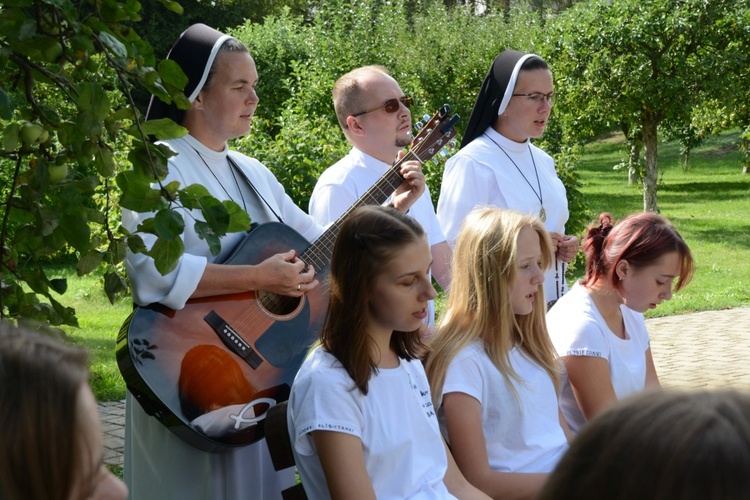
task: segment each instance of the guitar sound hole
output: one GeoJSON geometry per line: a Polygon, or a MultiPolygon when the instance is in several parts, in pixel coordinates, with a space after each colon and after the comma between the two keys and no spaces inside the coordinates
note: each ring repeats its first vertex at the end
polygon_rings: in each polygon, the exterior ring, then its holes
{"type": "Polygon", "coordinates": [[[263,309],[272,316],[288,316],[296,312],[301,308],[303,297],[297,298],[289,297],[261,291],[257,293],[258,301],[263,309]]]}

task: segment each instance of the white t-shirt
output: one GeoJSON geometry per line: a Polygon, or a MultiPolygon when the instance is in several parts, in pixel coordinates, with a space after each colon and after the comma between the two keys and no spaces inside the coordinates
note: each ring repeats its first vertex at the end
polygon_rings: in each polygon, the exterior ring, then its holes
{"type": "MultiPolygon", "coordinates": [[[[449,365],[442,394],[458,392],[466,394],[478,400],[481,405],[483,434],[485,438],[490,468],[502,472],[542,473],[552,471],[568,447],[567,439],[560,424],[557,394],[552,380],[545,370],[516,347],[509,352],[510,363],[523,382],[513,381],[517,396],[484,350],[481,341],[475,341],[459,352],[449,365]]],[[[447,433],[444,411],[441,405],[437,415],[447,440],[447,433]]]]}
{"type": "MultiPolygon", "coordinates": [[[[545,226],[547,230],[564,234],[569,213],[565,187],[557,176],[552,157],[529,142],[518,143],[504,137],[490,127],[486,131],[446,162],[437,209],[437,216],[448,242],[454,246],[462,223],[471,210],[480,206],[493,206],[511,209],[538,217],[542,206],[537,195],[540,189],[546,216],[545,226]],[[507,152],[508,157],[499,149],[498,144],[507,152]]],[[[563,294],[567,289],[561,268],[556,279],[554,265],[545,274],[544,288],[546,301],[556,300],[559,286],[563,294]]]]}
{"type": "Polygon", "coordinates": [[[333,355],[318,347],[307,358],[294,381],[288,405],[288,422],[296,463],[308,498],[317,499],[330,498],[323,470],[310,432],[320,430],[346,433],[361,438],[366,468],[378,499],[433,498],[452,498],[443,481],[447,468],[447,457],[432,404],[427,379],[421,362],[401,360],[399,368],[379,370],[370,377],[367,396],[354,386],[354,382],[333,355]]]}
{"type": "MultiPolygon", "coordinates": [[[[377,159],[353,147],[346,156],[324,171],[315,186],[309,204],[309,212],[319,225],[326,226],[337,220],[379,180],[392,166],[377,159]]],[[[421,224],[425,232],[430,246],[446,241],[437,218],[428,188],[425,188],[424,194],[410,207],[408,214],[421,224]]],[[[428,325],[433,326],[435,314],[434,300],[429,302],[428,325]]]]}
{"type": "MultiPolygon", "coordinates": [[[[621,399],[645,388],[646,372],[646,359],[645,352],[650,348],[650,341],[643,315],[623,305],[619,306],[622,312],[627,338],[623,339],[614,334],[609,328],[585,288],[578,283],[571,288],[570,292],[557,302],[547,314],[548,331],[559,356],[591,356],[603,358],[608,362],[610,376],[617,398],[621,399]]],[[[578,405],[566,373],[563,373],[562,382],[561,407],[571,430],[577,433],[585,425],[586,421],[578,405]]]]}

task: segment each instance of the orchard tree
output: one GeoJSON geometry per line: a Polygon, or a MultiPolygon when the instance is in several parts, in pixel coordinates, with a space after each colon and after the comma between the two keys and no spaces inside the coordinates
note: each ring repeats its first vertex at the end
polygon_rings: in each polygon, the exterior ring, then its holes
{"type": "MultiPolygon", "coordinates": [[[[164,184],[170,150],[149,141],[151,137],[162,139],[182,135],[187,131],[168,120],[143,123],[131,94],[135,88],[143,87],[160,98],[186,108],[189,104],[182,91],[187,78],[171,60],[156,64],[152,48],[129,26],[140,18],[138,1],[0,0],[0,132],[2,139],[0,162],[0,318],[49,325],[77,325],[75,311],[57,300],[66,290],[66,280],[47,276],[46,263],[65,254],[75,256],[78,274],[100,271],[110,301],[127,289],[121,265],[127,249],[150,254],[163,274],[173,268],[183,249],[180,237],[185,222],[174,207],[200,208],[207,222],[200,223],[200,232],[216,250],[220,234],[249,227],[248,217],[235,203],[215,201],[202,187],[164,184]],[[119,225],[119,207],[156,214],[142,224],[137,233],[127,234],[119,225]],[[156,242],[148,252],[139,233],[156,234],[156,242]]],[[[181,13],[179,3],[161,0],[162,7],[181,13]]]]}
{"type": "Polygon", "coordinates": [[[546,32],[550,59],[554,66],[561,97],[560,109],[566,112],[565,124],[573,129],[596,131],[603,127],[614,128],[622,122],[640,130],[644,153],[643,192],[644,210],[657,211],[658,154],[657,150],[659,125],[668,123],[674,128],[679,124],[689,127],[693,109],[706,96],[718,91],[723,87],[727,73],[737,70],[743,48],[734,42],[744,37],[747,2],[739,0],[655,0],[648,2],[637,0],[611,0],[576,4],[549,23],[546,32]]]}

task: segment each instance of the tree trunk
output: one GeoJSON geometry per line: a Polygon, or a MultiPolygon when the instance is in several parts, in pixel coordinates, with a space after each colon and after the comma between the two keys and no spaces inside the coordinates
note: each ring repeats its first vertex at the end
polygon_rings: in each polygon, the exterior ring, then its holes
{"type": "Polygon", "coordinates": [[[658,160],[657,145],[657,122],[653,117],[649,117],[644,120],[642,129],[643,131],[643,141],[645,165],[645,171],[643,177],[643,189],[644,211],[658,212],[657,203],[658,160]]]}
{"type": "Polygon", "coordinates": [[[685,150],[683,154],[683,170],[687,172],[690,168],[691,153],[691,149],[688,145],[685,149],[685,150]]]}
{"type": "Polygon", "coordinates": [[[639,175],[640,155],[642,143],[639,139],[633,139],[630,143],[628,177],[628,185],[633,186],[637,182],[639,175]]]}

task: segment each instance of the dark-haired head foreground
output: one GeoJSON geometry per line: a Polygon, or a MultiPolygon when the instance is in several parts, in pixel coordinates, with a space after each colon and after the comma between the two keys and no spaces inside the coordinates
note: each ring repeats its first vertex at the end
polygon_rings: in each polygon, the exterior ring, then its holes
{"type": "Polygon", "coordinates": [[[96,404],[88,384],[87,356],[82,349],[64,344],[55,338],[0,322],[0,496],[2,500],[90,500],[123,499],[127,497],[127,488],[103,466],[102,438],[96,404]]]}
{"type": "Polygon", "coordinates": [[[579,435],[550,478],[539,500],[674,500],[737,500],[750,498],[750,394],[728,390],[687,393],[654,391],[642,393],[622,401],[592,421],[579,435]]]}

